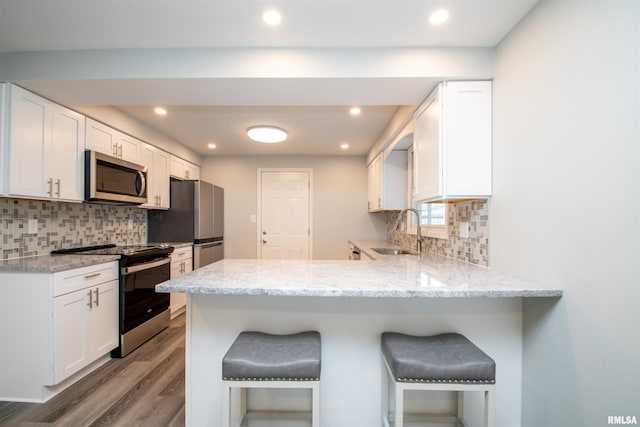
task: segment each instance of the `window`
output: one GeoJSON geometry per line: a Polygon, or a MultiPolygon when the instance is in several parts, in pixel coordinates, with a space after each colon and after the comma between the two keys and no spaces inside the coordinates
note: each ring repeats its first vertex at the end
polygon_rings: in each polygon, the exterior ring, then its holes
{"type": "MultiPolygon", "coordinates": [[[[421,235],[435,238],[448,239],[448,230],[447,215],[448,209],[447,204],[431,203],[418,203],[412,198],[415,193],[414,174],[414,156],[412,145],[408,150],[408,205],[411,206],[420,213],[420,222],[422,226],[421,235]]],[[[409,215],[409,221],[406,233],[416,235],[417,229],[415,215],[409,215]]]]}

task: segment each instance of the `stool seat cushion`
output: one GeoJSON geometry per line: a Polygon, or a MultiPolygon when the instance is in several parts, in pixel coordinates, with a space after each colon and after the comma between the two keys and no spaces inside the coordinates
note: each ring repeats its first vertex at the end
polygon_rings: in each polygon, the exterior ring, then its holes
{"type": "Polygon", "coordinates": [[[316,331],[309,331],[287,335],[274,335],[261,332],[246,331],[240,334],[229,349],[223,359],[222,366],[222,375],[224,380],[319,380],[321,367],[321,343],[320,334],[316,331]]]}
{"type": "Polygon", "coordinates": [[[462,383],[495,383],[495,361],[461,334],[449,333],[431,336],[415,336],[385,331],[382,335],[382,352],[396,381],[403,382],[439,382],[462,383]]]}

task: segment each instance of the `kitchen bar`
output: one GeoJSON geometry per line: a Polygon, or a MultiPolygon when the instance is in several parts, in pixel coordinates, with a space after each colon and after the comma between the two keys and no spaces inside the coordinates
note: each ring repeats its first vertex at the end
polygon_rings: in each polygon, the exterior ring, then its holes
{"type": "MultiPolygon", "coordinates": [[[[446,258],[423,255],[394,257],[382,256],[374,262],[314,261],[226,260],[157,286],[157,292],[187,292],[187,425],[218,425],[221,419],[221,358],[240,331],[257,330],[272,333],[290,333],[310,329],[319,330],[323,341],[320,417],[322,425],[364,427],[380,424],[380,332],[391,331],[422,335],[443,332],[461,332],[494,358],[497,365],[497,425],[518,425],[521,414],[522,341],[522,298],[559,298],[563,291],[446,258]]],[[[255,406],[268,405],[264,396],[256,396],[255,406]]],[[[470,399],[469,413],[479,410],[476,400],[470,399]]]]}

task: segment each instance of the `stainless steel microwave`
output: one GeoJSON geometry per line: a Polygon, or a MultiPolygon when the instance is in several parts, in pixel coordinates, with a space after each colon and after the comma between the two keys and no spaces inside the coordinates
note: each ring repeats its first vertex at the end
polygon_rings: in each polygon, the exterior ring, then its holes
{"type": "Polygon", "coordinates": [[[85,201],[114,204],[143,204],[147,202],[147,179],[148,171],[147,167],[91,150],[86,150],[85,155],[85,201]]]}

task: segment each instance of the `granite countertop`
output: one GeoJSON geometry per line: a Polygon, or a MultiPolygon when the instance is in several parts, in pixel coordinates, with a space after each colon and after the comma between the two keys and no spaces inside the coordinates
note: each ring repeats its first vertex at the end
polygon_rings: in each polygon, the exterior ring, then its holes
{"type": "MultiPolygon", "coordinates": [[[[374,252],[376,260],[372,261],[284,260],[249,260],[225,259],[156,286],[157,292],[178,292],[196,294],[334,297],[535,297],[560,297],[563,291],[541,283],[505,275],[491,270],[448,258],[429,255],[384,256],[374,252]]],[[[366,247],[390,246],[385,242],[363,241],[354,243],[362,250],[366,247]]]]}
{"type": "MultiPolygon", "coordinates": [[[[103,263],[113,261],[119,261],[120,255],[88,255],[62,254],[60,255],[42,255],[30,257],[17,258],[6,260],[0,260],[0,273],[5,272],[49,273],[54,273],[103,263]]],[[[170,245],[177,249],[182,247],[191,246],[193,242],[171,242],[170,245]]]]}
{"type": "Polygon", "coordinates": [[[0,273],[7,272],[42,273],[54,273],[119,260],[120,255],[78,255],[67,254],[63,255],[45,255],[30,257],[18,258],[0,261],[0,273]]]}

